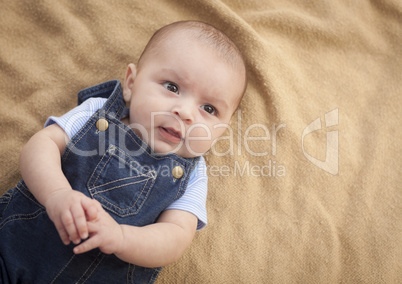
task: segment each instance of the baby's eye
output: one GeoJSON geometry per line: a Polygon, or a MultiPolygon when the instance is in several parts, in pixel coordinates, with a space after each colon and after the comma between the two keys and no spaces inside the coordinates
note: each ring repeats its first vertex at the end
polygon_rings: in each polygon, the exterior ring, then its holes
{"type": "Polygon", "coordinates": [[[213,106],[209,105],[203,105],[201,108],[205,111],[210,114],[215,115],[217,114],[217,111],[213,106]]]}
{"type": "Polygon", "coordinates": [[[178,86],[175,84],[171,82],[167,82],[163,83],[163,86],[168,90],[171,92],[178,94],[179,90],[178,86]]]}

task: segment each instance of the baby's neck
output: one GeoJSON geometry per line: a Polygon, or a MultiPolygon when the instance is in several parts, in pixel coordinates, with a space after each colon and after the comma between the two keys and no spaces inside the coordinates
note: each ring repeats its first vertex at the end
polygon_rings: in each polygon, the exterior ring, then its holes
{"type": "Polygon", "coordinates": [[[121,119],[121,122],[125,123],[126,125],[130,125],[129,117],[125,117],[121,119]]]}

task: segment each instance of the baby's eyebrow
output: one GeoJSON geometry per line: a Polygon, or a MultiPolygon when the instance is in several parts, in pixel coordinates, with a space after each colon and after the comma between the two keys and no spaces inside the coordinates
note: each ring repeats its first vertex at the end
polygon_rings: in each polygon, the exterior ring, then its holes
{"type": "Polygon", "coordinates": [[[173,76],[174,77],[176,78],[174,79],[180,82],[186,82],[188,81],[185,76],[183,76],[175,71],[175,70],[170,68],[164,67],[162,67],[161,70],[163,73],[167,73],[173,76]]]}
{"type": "Polygon", "coordinates": [[[218,96],[211,96],[209,97],[208,98],[208,102],[209,102],[213,105],[221,109],[225,109],[223,110],[229,109],[229,105],[227,101],[223,99],[218,96]]]}

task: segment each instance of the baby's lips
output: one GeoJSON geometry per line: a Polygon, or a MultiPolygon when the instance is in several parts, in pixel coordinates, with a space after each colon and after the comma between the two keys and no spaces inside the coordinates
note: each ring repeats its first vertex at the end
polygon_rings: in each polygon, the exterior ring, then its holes
{"type": "Polygon", "coordinates": [[[175,136],[180,139],[183,139],[182,136],[181,132],[177,130],[176,130],[173,128],[165,128],[168,132],[174,136],[175,136]]]}
{"type": "Polygon", "coordinates": [[[178,132],[172,128],[159,127],[160,134],[168,141],[172,142],[173,143],[179,143],[184,140],[183,139],[180,132],[178,132]]]}

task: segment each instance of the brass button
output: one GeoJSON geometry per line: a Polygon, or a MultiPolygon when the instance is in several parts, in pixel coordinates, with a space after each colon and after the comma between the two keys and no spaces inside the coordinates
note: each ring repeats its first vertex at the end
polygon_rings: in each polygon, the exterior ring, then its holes
{"type": "Polygon", "coordinates": [[[182,177],[184,172],[182,168],[183,167],[177,166],[175,166],[172,171],[172,173],[174,177],[174,178],[178,179],[182,177]]]}
{"type": "Polygon", "coordinates": [[[108,129],[108,121],[105,119],[100,119],[96,122],[96,126],[99,131],[104,131],[108,129]]]}

